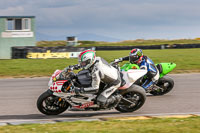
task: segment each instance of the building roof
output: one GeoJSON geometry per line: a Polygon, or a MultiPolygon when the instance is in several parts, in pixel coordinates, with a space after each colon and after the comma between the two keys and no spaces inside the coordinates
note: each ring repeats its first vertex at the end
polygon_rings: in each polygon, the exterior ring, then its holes
{"type": "Polygon", "coordinates": [[[35,18],[35,16],[0,16],[0,18],[35,18]]]}

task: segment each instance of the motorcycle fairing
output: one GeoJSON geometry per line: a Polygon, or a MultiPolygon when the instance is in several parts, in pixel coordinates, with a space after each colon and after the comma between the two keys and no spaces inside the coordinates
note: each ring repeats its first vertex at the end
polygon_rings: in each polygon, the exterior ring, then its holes
{"type": "Polygon", "coordinates": [[[69,80],[62,80],[54,82],[49,86],[49,89],[55,92],[63,92],[61,90],[64,83],[68,81],[69,80]]]}
{"type": "Polygon", "coordinates": [[[127,71],[131,69],[140,69],[140,67],[136,64],[127,63],[125,64],[121,67],[122,72],[123,71],[127,71]]]}
{"type": "Polygon", "coordinates": [[[122,71],[123,77],[126,82],[127,83],[123,86],[118,89],[124,89],[128,88],[136,81],[143,76],[146,75],[147,71],[148,70],[136,69],[131,69],[127,71],[122,71]]]}
{"type": "MultiPolygon", "coordinates": [[[[159,63],[161,66],[162,72],[160,74],[160,78],[161,78],[165,75],[172,71],[176,66],[176,64],[174,63],[159,63]]],[[[125,64],[121,67],[121,71],[126,71],[130,70],[134,68],[135,69],[140,69],[138,65],[136,64],[127,63],[125,64]]],[[[155,64],[156,66],[159,64],[155,64]]]]}
{"type": "Polygon", "coordinates": [[[92,100],[91,102],[83,103],[85,104],[73,106],[73,108],[82,109],[89,107],[90,107],[95,104],[94,103],[92,100]]]}
{"type": "Polygon", "coordinates": [[[62,72],[62,70],[56,70],[52,75],[49,81],[48,85],[50,90],[53,90],[55,92],[61,92],[62,87],[65,82],[67,82],[67,80],[59,80],[55,82],[53,82],[53,80],[56,76],[62,72]]]}
{"type": "Polygon", "coordinates": [[[75,95],[76,95],[75,92],[69,93],[57,92],[53,92],[53,95],[58,96],[58,97],[66,99],[68,97],[71,97],[71,98],[71,100],[67,100],[71,105],[73,108],[82,109],[89,107],[94,107],[97,105],[91,100],[93,99],[98,95],[90,94],[81,94],[81,96],[86,97],[84,98],[88,98],[87,99],[76,97],[72,97],[70,96],[75,95]],[[75,103],[79,103],[80,105],[75,104],[75,103]],[[72,101],[74,102],[71,102],[72,101]]]}
{"type": "MultiPolygon", "coordinates": [[[[160,63],[160,64],[162,67],[162,73],[160,73],[160,78],[161,78],[165,75],[172,71],[176,66],[176,64],[174,63],[160,63]]],[[[157,64],[156,63],[156,65],[157,65],[157,64]]]]}

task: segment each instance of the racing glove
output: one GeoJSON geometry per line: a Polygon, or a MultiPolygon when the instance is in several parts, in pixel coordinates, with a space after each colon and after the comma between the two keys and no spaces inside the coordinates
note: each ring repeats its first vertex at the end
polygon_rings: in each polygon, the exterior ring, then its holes
{"type": "Polygon", "coordinates": [[[84,93],[85,92],[83,87],[79,88],[78,87],[74,88],[75,94],[77,94],[77,95],[81,93],[84,93]]]}

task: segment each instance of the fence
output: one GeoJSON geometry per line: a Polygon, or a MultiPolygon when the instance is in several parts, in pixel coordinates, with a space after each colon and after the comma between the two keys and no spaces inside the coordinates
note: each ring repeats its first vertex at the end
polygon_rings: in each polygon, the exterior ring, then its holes
{"type": "Polygon", "coordinates": [[[101,46],[95,47],[97,51],[98,50],[129,50],[134,48],[147,49],[168,49],[183,48],[200,48],[200,44],[175,44],[171,45],[167,44],[162,44],[164,45],[158,45],[142,46],[101,46]]]}
{"type": "Polygon", "coordinates": [[[74,58],[78,56],[80,52],[85,50],[89,48],[82,48],[70,47],[60,46],[58,47],[12,47],[12,59],[27,58],[39,59],[54,58],[74,58]]]}
{"type": "Polygon", "coordinates": [[[141,46],[101,46],[90,48],[92,47],[70,47],[66,46],[50,47],[35,47],[31,46],[23,47],[12,47],[12,57],[13,59],[26,58],[39,58],[43,59],[50,58],[73,58],[78,56],[80,52],[86,50],[86,49],[101,50],[129,50],[134,48],[147,49],[164,49],[189,48],[200,48],[200,44],[172,44],[174,45],[162,44],[164,45],[159,45],[141,46]]]}

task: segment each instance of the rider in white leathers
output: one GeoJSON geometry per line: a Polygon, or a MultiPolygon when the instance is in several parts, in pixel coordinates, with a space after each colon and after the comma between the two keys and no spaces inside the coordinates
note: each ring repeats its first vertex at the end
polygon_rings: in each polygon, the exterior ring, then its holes
{"type": "Polygon", "coordinates": [[[108,64],[103,58],[97,57],[95,63],[88,69],[91,71],[92,79],[92,87],[88,88],[84,88],[85,93],[86,92],[89,91],[94,90],[98,91],[100,86],[100,82],[102,82],[106,85],[103,92],[97,97],[97,101],[101,104],[103,105],[110,104],[110,102],[114,102],[116,97],[110,95],[115,92],[120,86],[121,84],[121,80],[120,75],[117,69],[108,64]],[[110,96],[112,97],[110,98],[109,98],[110,96]]]}
{"type": "Polygon", "coordinates": [[[87,50],[80,53],[79,58],[80,67],[84,69],[85,69],[89,70],[92,78],[92,82],[91,87],[87,88],[76,88],[75,91],[77,93],[89,93],[93,92],[96,93],[99,91],[100,83],[102,82],[106,85],[101,93],[98,95],[97,100],[97,104],[98,104],[103,107],[107,107],[108,105],[120,100],[121,96],[120,95],[110,96],[120,87],[121,83],[121,78],[118,70],[112,66],[102,58],[100,57],[96,57],[95,52],[96,51],[91,50],[87,50]]]}

